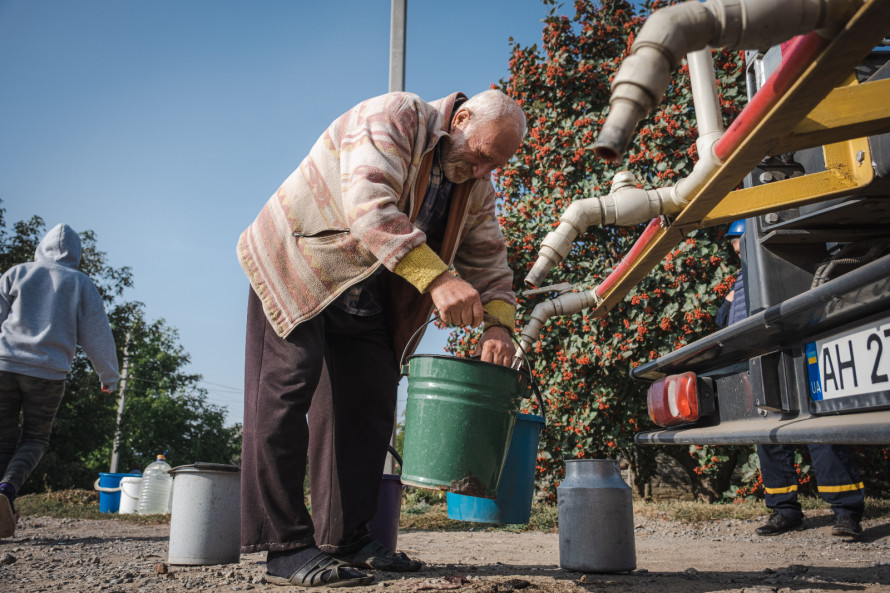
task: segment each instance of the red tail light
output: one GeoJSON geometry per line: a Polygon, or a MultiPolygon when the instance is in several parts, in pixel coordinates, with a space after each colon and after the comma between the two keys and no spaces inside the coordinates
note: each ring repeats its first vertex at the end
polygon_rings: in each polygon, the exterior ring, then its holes
{"type": "Polygon", "coordinates": [[[659,426],[666,427],[694,422],[700,418],[700,409],[698,383],[696,376],[693,372],[686,372],[679,375],[673,375],[657,380],[649,387],[647,400],[649,415],[653,422],[659,426]]]}

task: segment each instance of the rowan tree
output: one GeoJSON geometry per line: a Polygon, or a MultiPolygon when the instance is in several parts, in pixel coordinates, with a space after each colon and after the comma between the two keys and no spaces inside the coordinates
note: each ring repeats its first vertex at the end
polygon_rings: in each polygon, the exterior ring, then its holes
{"type": "MultiPolygon", "coordinates": [[[[523,279],[535,260],[543,237],[557,225],[560,214],[574,201],[608,193],[613,175],[622,170],[632,171],[644,188],[671,185],[690,173],[696,156],[696,130],[686,62],[676,71],[664,102],[640,125],[624,162],[613,164],[597,159],[591,149],[608,110],[611,81],[650,8],[621,0],[575,1],[573,15],[562,15],[552,1],[545,20],[540,47],[511,44],[510,76],[498,86],[521,103],[528,117],[529,133],[518,155],[496,175],[501,201],[501,222],[507,241],[509,262],[515,273],[514,287],[521,296],[523,279]]],[[[544,396],[548,421],[538,460],[539,479],[553,493],[564,472],[563,458],[615,458],[620,454],[631,460],[641,493],[654,471],[655,448],[633,446],[633,436],[639,429],[654,428],[648,417],[645,398],[646,386],[629,378],[628,370],[715,330],[714,315],[732,283],[728,246],[717,229],[693,232],[620,303],[605,318],[594,318],[587,312],[550,319],[529,355],[544,396]]],[[[567,259],[551,272],[548,283],[570,282],[583,290],[599,284],[629,249],[643,228],[593,227],[578,237],[567,259]]],[[[735,448],[664,447],[688,471],[697,496],[713,501],[725,490],[739,452],[735,448]]],[[[724,115],[729,119],[738,111],[738,99],[744,95],[742,59],[738,53],[715,52],[715,65],[724,115]]],[[[520,296],[518,332],[537,301],[520,296]]],[[[457,352],[465,351],[473,335],[456,333],[452,344],[457,352]]]]}
{"type": "MultiPolygon", "coordinates": [[[[635,432],[655,428],[647,415],[644,384],[629,379],[630,369],[665,354],[716,330],[713,316],[732,285],[738,262],[718,228],[690,233],[627,297],[603,318],[594,318],[587,312],[549,320],[530,354],[534,377],[543,390],[549,426],[543,433],[537,468],[539,481],[552,497],[564,473],[564,459],[625,457],[631,460],[637,492],[644,495],[656,468],[656,454],[661,451],[675,459],[686,470],[694,496],[702,500],[737,499],[764,494],[754,447],[676,446],[633,446],[635,432]],[[730,484],[734,469],[740,469],[741,484],[730,484]]],[[[517,157],[495,175],[501,201],[500,221],[507,239],[508,255],[519,297],[518,331],[537,301],[522,297],[523,279],[535,260],[543,237],[557,225],[560,214],[575,200],[608,193],[613,175],[622,170],[632,171],[643,188],[670,186],[689,174],[697,157],[695,142],[697,132],[686,61],[675,71],[663,102],[638,127],[623,163],[613,164],[596,159],[591,149],[607,113],[611,82],[645,18],[660,2],[637,4],[623,0],[575,1],[573,15],[563,15],[554,0],[541,0],[550,9],[543,26],[541,45],[525,47],[511,41],[508,77],[497,86],[520,102],[529,119],[529,133],[517,157]]],[[[594,287],[604,279],[640,235],[641,227],[593,227],[578,237],[568,258],[550,274],[549,283],[570,282],[582,290],[594,287]]],[[[724,124],[728,125],[746,103],[743,53],[719,50],[712,52],[724,124]]],[[[890,492],[890,448],[862,446],[854,449],[855,459],[871,496],[890,492]]],[[[804,491],[815,494],[807,451],[800,451],[796,465],[804,491]]],[[[457,332],[450,343],[458,355],[468,353],[476,333],[457,332]]],[[[537,404],[530,398],[526,409],[536,412],[537,404]]]]}

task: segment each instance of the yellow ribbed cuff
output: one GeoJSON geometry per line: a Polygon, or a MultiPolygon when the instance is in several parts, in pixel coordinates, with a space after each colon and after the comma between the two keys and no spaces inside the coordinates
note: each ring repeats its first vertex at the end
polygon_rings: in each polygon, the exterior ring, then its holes
{"type": "MultiPolygon", "coordinates": [[[[498,300],[492,300],[483,306],[486,312],[498,318],[502,325],[506,326],[512,332],[515,328],[515,307],[504,301],[498,300]]],[[[496,324],[489,322],[485,322],[483,329],[487,329],[496,324]]]]}
{"type": "Polygon", "coordinates": [[[448,267],[430,247],[424,243],[410,251],[397,265],[394,272],[416,287],[423,294],[432,282],[444,272],[448,272],[448,267]]]}

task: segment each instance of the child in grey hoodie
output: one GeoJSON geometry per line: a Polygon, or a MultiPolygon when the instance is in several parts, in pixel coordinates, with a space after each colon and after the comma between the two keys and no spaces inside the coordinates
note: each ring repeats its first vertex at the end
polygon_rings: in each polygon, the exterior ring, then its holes
{"type": "Polygon", "coordinates": [[[13,266],[0,277],[0,475],[0,538],[12,536],[18,517],[13,505],[14,498],[47,449],[53,421],[63,396],[65,383],[78,344],[82,347],[100,378],[102,391],[115,391],[119,378],[116,351],[112,333],[100,294],[88,276],[78,270],[82,247],[78,234],[66,224],[59,224],[49,231],[39,244],[33,262],[13,266]]]}

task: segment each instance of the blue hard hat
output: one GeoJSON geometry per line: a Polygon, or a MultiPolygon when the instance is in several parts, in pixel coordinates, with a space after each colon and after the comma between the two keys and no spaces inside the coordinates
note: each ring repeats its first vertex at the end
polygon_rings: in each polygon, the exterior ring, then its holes
{"type": "Polygon", "coordinates": [[[743,219],[732,222],[725,236],[730,237],[735,237],[743,235],[745,231],[745,220],[743,219]]]}

